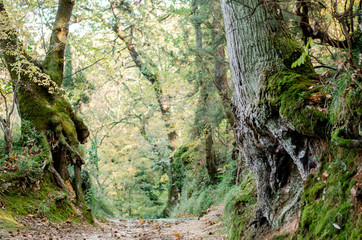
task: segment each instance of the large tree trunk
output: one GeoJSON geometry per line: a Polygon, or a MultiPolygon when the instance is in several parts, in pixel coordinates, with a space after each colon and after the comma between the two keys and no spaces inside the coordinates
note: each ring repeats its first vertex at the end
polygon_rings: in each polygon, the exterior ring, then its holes
{"type": "MultiPolygon", "coordinates": [[[[0,3],[0,20],[2,37],[0,43],[2,49],[4,53],[4,57],[13,82],[19,82],[14,86],[18,97],[18,108],[22,121],[29,121],[34,128],[44,137],[40,143],[44,149],[48,152],[50,160],[49,168],[60,186],[64,187],[64,181],[70,177],[67,168],[70,164],[84,164],[81,151],[79,147],[79,143],[85,143],[89,133],[87,127],[80,118],[76,116],[71,106],[61,94],[59,90],[62,84],[64,61],[64,55],[65,43],[67,38],[70,19],[74,3],[74,1],[68,0],[59,0],[58,9],[47,55],[43,65],[35,61],[28,55],[18,39],[17,33],[11,24],[2,1],[0,3]]],[[[77,198],[83,199],[82,195],[77,198]]]]}
{"type": "Polygon", "coordinates": [[[295,214],[298,207],[298,201],[303,182],[309,174],[310,169],[316,165],[312,144],[313,136],[322,136],[325,128],[325,115],[312,106],[307,106],[310,95],[319,88],[313,86],[312,80],[314,73],[309,57],[301,67],[291,68],[291,64],[299,58],[303,51],[293,39],[284,24],[281,10],[278,4],[272,1],[263,2],[251,0],[233,1],[221,0],[222,5],[234,92],[233,101],[234,106],[235,128],[238,142],[257,182],[258,201],[254,224],[259,225],[264,223],[275,228],[288,219],[288,216],[295,214]]]}

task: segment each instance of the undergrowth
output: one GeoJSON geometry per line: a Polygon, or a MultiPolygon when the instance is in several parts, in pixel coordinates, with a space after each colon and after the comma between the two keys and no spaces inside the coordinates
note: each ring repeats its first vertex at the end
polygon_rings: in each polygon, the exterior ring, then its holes
{"type": "Polygon", "coordinates": [[[219,176],[219,182],[216,184],[211,184],[207,179],[207,172],[203,169],[199,169],[200,174],[196,176],[191,174],[184,179],[183,188],[180,198],[180,202],[172,212],[171,216],[176,216],[195,215],[200,216],[211,206],[220,204],[231,194],[238,191],[238,186],[234,185],[235,178],[234,174],[236,169],[236,161],[233,161],[229,164],[225,165],[225,173],[219,176]]]}
{"type": "MultiPolygon", "coordinates": [[[[53,222],[65,222],[68,218],[73,222],[80,222],[80,217],[76,214],[69,201],[65,192],[57,186],[51,173],[46,170],[49,162],[49,153],[43,147],[41,143],[43,136],[30,127],[32,125],[27,121],[22,121],[22,130],[23,134],[18,134],[14,136],[13,145],[13,151],[9,154],[5,154],[3,147],[0,147],[0,226],[9,229],[15,229],[21,227],[20,222],[16,219],[20,219],[24,216],[33,216],[46,219],[53,222]]],[[[4,145],[4,141],[0,141],[0,146],[4,145]]]]}

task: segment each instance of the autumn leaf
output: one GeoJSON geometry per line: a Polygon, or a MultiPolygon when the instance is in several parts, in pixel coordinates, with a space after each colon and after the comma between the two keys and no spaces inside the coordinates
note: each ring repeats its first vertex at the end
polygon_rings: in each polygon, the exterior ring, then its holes
{"type": "Polygon", "coordinates": [[[179,239],[183,238],[176,232],[173,232],[174,236],[179,239]]]}
{"type": "Polygon", "coordinates": [[[325,94],[321,92],[316,92],[318,93],[313,94],[310,96],[310,100],[316,103],[318,103],[322,101],[325,96],[325,94]]]}

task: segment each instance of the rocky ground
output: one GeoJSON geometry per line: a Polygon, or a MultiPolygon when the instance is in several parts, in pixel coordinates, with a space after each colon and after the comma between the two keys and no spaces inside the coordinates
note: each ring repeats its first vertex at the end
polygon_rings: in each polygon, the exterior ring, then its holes
{"type": "Polygon", "coordinates": [[[114,240],[118,239],[167,240],[175,239],[194,240],[202,239],[219,240],[226,239],[225,229],[220,221],[223,213],[223,205],[210,208],[203,217],[168,219],[146,220],[142,219],[136,220],[116,219],[118,220],[108,220],[105,222],[97,222],[98,226],[74,224],[70,221],[59,224],[49,223],[46,218],[37,218],[31,215],[23,217],[21,223],[26,227],[15,231],[6,231],[0,227],[0,239],[11,239],[28,240],[32,239],[41,240],[56,240],[60,239],[71,240],[97,240],[95,239],[114,240]]]}

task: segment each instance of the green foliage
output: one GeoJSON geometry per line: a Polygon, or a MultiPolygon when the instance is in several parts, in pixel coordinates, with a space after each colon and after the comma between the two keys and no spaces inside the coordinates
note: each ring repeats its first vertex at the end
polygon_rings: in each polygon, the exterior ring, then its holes
{"type": "MultiPolygon", "coordinates": [[[[31,122],[24,120],[22,124],[22,128],[23,134],[18,135],[14,136],[14,149],[10,156],[6,155],[3,151],[4,148],[1,148],[0,155],[0,173],[1,177],[5,180],[18,179],[24,178],[39,179],[43,176],[44,168],[49,161],[49,154],[43,147],[42,142],[43,136],[36,131],[32,126],[31,122]]],[[[3,145],[4,141],[0,141],[0,144],[3,145]]]]}
{"type": "Polygon", "coordinates": [[[99,179],[99,167],[98,162],[99,164],[98,149],[98,145],[96,141],[92,141],[90,149],[88,151],[88,156],[86,168],[82,172],[81,179],[82,177],[82,188],[85,193],[85,197],[87,204],[97,216],[104,217],[114,217],[116,212],[114,208],[114,204],[112,204],[106,195],[103,186],[100,186],[99,179]]]}
{"type": "Polygon", "coordinates": [[[304,64],[309,54],[309,48],[311,48],[313,43],[313,39],[311,38],[310,37],[306,45],[302,54],[296,61],[292,63],[291,68],[295,68],[300,66],[304,64]]]}
{"type": "Polygon", "coordinates": [[[230,161],[229,164],[225,164],[223,168],[224,174],[219,176],[220,182],[216,185],[211,185],[209,181],[205,181],[207,178],[207,173],[205,169],[190,169],[185,173],[186,175],[183,180],[183,186],[180,198],[180,202],[177,206],[172,213],[172,216],[189,215],[202,215],[207,209],[213,205],[217,205],[224,202],[231,193],[236,191],[237,187],[234,185],[236,165],[236,161],[230,161]]]}

